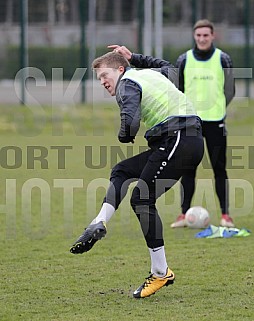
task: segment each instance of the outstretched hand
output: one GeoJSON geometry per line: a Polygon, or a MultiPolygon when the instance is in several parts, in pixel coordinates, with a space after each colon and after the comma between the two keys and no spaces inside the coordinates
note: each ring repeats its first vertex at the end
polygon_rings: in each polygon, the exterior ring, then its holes
{"type": "Polygon", "coordinates": [[[125,57],[127,60],[131,60],[132,54],[130,50],[124,46],[116,45],[108,45],[107,48],[113,49],[113,51],[118,53],[125,57]]]}

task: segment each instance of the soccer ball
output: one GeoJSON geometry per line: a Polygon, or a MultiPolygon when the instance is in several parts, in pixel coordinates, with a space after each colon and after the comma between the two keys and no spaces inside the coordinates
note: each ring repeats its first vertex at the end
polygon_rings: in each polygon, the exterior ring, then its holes
{"type": "Polygon", "coordinates": [[[194,206],[196,207],[191,207],[186,213],[185,217],[187,226],[190,228],[205,228],[209,225],[210,221],[210,219],[208,211],[204,208],[200,206],[194,206]]]}

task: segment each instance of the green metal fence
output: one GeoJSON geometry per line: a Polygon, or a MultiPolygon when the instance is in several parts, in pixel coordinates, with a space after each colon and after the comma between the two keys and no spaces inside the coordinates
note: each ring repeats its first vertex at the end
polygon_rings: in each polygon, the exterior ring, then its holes
{"type": "MultiPolygon", "coordinates": [[[[64,69],[64,79],[70,79],[76,68],[89,68],[91,62],[95,56],[105,52],[107,43],[119,43],[127,45],[131,50],[161,56],[174,62],[179,53],[192,45],[192,26],[198,18],[207,18],[213,21],[218,29],[218,45],[233,57],[234,66],[240,68],[251,68],[254,64],[254,0],[184,0],[180,1],[172,0],[128,0],[128,7],[125,0],[112,1],[104,0],[0,0],[0,37],[1,41],[0,58],[0,63],[2,67],[0,71],[0,79],[13,79],[18,71],[26,67],[31,66],[41,69],[47,79],[51,77],[51,69],[56,67],[64,69]]],[[[85,101],[85,80],[92,75],[87,72],[82,80],[82,89],[81,102],[85,101]]],[[[246,79],[246,97],[250,94],[250,79],[246,79]]],[[[25,103],[25,89],[23,80],[21,103],[25,103]]],[[[21,77],[26,79],[25,70],[21,77]]]]}

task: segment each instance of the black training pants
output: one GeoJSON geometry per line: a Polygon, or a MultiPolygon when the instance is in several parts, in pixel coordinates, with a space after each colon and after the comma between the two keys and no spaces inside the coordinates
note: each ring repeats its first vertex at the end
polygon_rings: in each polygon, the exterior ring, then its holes
{"type": "MultiPolygon", "coordinates": [[[[215,185],[216,192],[218,197],[222,213],[224,214],[228,214],[229,201],[228,200],[228,179],[226,169],[226,155],[227,139],[225,125],[223,121],[215,122],[208,122],[204,121],[202,127],[203,128],[202,132],[205,139],[208,153],[213,171],[214,171],[215,185]]],[[[195,184],[196,168],[193,168],[193,170],[188,172],[188,174],[184,175],[181,181],[184,193],[183,192],[182,205],[182,213],[186,213],[186,212],[190,207],[195,188],[195,184]]]]}
{"type": "Polygon", "coordinates": [[[148,248],[154,248],[164,245],[162,227],[162,223],[157,211],[155,203],[158,197],[160,196],[173,186],[183,175],[193,171],[199,164],[203,156],[204,147],[202,134],[200,129],[193,128],[192,131],[180,130],[176,131],[172,136],[161,139],[157,146],[150,149],[142,153],[118,163],[112,170],[110,179],[111,183],[104,201],[109,203],[117,209],[120,203],[126,194],[129,184],[134,181],[138,181],[131,195],[131,205],[139,220],[148,248]]]}

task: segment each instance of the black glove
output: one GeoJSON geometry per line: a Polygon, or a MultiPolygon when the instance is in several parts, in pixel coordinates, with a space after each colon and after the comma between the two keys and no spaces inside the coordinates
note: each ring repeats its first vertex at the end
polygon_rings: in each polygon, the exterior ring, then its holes
{"type": "Polygon", "coordinates": [[[133,136],[118,136],[118,140],[122,143],[131,143],[129,142],[134,143],[134,141],[135,137],[133,136]]]}

